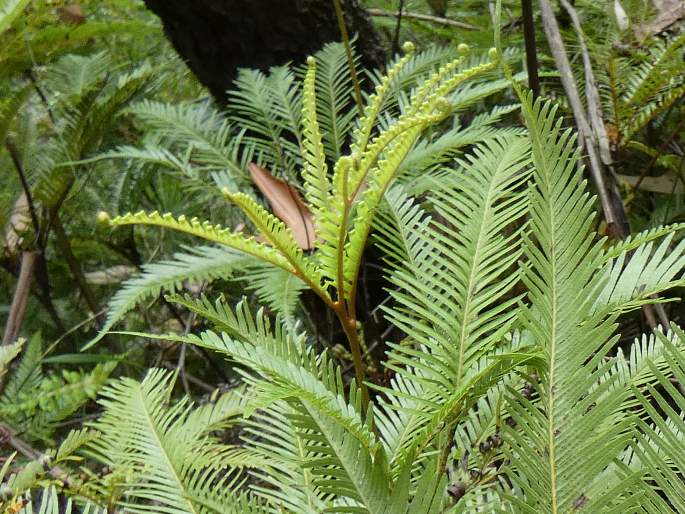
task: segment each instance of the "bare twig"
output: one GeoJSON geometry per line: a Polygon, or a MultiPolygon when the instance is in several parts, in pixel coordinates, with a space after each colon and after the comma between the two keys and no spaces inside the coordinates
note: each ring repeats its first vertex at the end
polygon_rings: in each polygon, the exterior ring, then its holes
{"type": "MultiPolygon", "coordinates": [[[[56,211],[53,216],[53,228],[57,245],[61,253],[66,261],[72,275],[91,312],[95,313],[99,313],[101,309],[94,294],[86,280],[80,265],[73,252],[72,247],[59,215],[56,211]]],[[[98,325],[102,326],[103,318],[101,314],[97,316],[98,325]]]]}
{"type": "MultiPolygon", "coordinates": [[[[28,459],[40,461],[43,454],[34,448],[17,436],[12,428],[0,422],[0,444],[8,446],[14,449],[19,453],[28,459]]],[[[76,483],[74,479],[70,477],[66,471],[58,466],[51,466],[47,465],[46,473],[54,479],[58,480],[68,487],[74,487],[76,483]]]]}
{"type": "Polygon", "coordinates": [[[34,274],[35,267],[38,257],[38,253],[34,251],[22,252],[21,263],[21,268],[9,312],[2,341],[2,345],[6,345],[15,341],[18,335],[24,316],[31,288],[31,284],[34,274]]]}
{"type": "Polygon", "coordinates": [[[405,18],[410,19],[459,28],[467,30],[476,31],[480,30],[478,27],[464,22],[420,13],[404,12],[402,13],[373,8],[366,9],[366,11],[369,15],[377,17],[392,17],[399,18],[400,16],[405,18]]]}

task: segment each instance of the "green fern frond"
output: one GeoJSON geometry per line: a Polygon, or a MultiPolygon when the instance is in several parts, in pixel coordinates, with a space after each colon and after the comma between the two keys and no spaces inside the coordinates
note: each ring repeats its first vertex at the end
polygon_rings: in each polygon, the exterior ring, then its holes
{"type": "Polygon", "coordinates": [[[625,446],[632,421],[630,416],[615,417],[611,414],[619,409],[624,396],[602,394],[608,385],[592,390],[592,384],[605,374],[610,364],[603,362],[602,357],[614,342],[614,316],[594,316],[594,299],[604,283],[604,278],[596,272],[601,262],[601,243],[594,243],[591,228],[593,205],[576,170],[578,151],[571,133],[563,130],[551,103],[532,102],[529,97],[522,97],[523,110],[530,136],[534,169],[534,184],[530,191],[531,230],[537,240],[527,242],[525,249],[530,265],[524,276],[531,304],[520,311],[525,330],[541,349],[545,365],[539,369],[540,376],[531,380],[535,400],[513,390],[508,407],[511,416],[526,435],[523,439],[516,431],[505,427],[504,437],[511,438],[512,480],[522,494],[506,496],[520,512],[551,513],[572,512],[579,501],[594,513],[611,508],[629,510],[634,499],[628,494],[633,489],[627,481],[622,483],[625,494],[618,495],[608,484],[594,479],[620,455],[625,446]],[[572,469],[584,469],[583,475],[575,474],[572,469]],[[579,296],[569,296],[569,291],[577,291],[579,296]]]}
{"type": "Polygon", "coordinates": [[[225,248],[202,246],[188,252],[175,254],[173,260],[164,261],[144,265],[140,276],[129,279],[109,302],[107,318],[98,336],[85,346],[84,350],[101,340],[104,335],[131,310],[137,305],[144,301],[158,297],[163,292],[173,292],[183,287],[185,282],[199,282],[230,278],[238,269],[242,269],[255,260],[253,258],[225,248]]]}
{"type": "Polygon", "coordinates": [[[178,150],[180,154],[188,156],[189,161],[192,157],[193,165],[209,173],[227,170],[232,187],[244,186],[246,182],[245,166],[250,153],[245,151],[246,157],[241,157],[239,149],[243,139],[226,118],[208,103],[198,103],[174,105],[145,100],[130,107],[128,111],[142,121],[148,132],[148,139],[160,138],[164,145],[178,150]]]}
{"type": "Polygon", "coordinates": [[[4,33],[11,25],[17,17],[19,17],[30,2],[30,0],[3,0],[0,6],[0,34],[4,33]]]}
{"type": "Polygon", "coordinates": [[[219,513],[258,512],[259,506],[247,498],[234,493],[240,482],[239,474],[221,463],[228,449],[207,434],[208,413],[206,409],[196,414],[186,400],[168,406],[173,377],[171,372],[152,369],[141,383],[128,378],[119,379],[104,390],[99,401],[105,410],[103,416],[91,426],[103,435],[88,445],[92,454],[115,469],[130,469],[134,474],[134,479],[122,485],[126,500],[123,504],[128,511],[134,513],[148,512],[152,509],[162,509],[169,513],[219,513]]]}
{"type": "Polygon", "coordinates": [[[269,307],[274,313],[279,314],[290,327],[294,327],[296,320],[294,315],[299,303],[300,295],[308,286],[294,275],[274,266],[263,266],[257,265],[248,269],[241,279],[246,281],[246,287],[255,293],[260,303],[269,307]]]}
{"type": "Polygon", "coordinates": [[[323,144],[322,136],[317,117],[316,78],[316,61],[313,57],[308,60],[308,68],[304,81],[302,126],[303,138],[303,154],[304,162],[302,172],[307,200],[312,209],[314,216],[315,226],[319,225],[328,207],[331,186],[328,177],[328,169],[323,144]]]}
{"type": "Polygon", "coordinates": [[[392,65],[375,88],[374,94],[369,98],[364,109],[364,114],[358,123],[353,135],[354,141],[351,148],[351,152],[358,155],[365,151],[383,104],[396,78],[401,71],[411,59],[414,53],[414,47],[410,42],[403,47],[405,55],[392,65]]]}
{"type": "MultiPolygon", "coordinates": [[[[287,261],[289,266],[278,266],[295,275],[303,281],[323,298],[329,296],[320,286],[322,278],[318,269],[309,258],[305,256],[301,248],[294,239],[291,229],[285,225],[282,221],[267,211],[249,196],[243,193],[231,193],[224,189],[224,195],[239,207],[252,222],[264,237],[272,244],[280,259],[287,261]]],[[[273,260],[261,259],[277,265],[273,260]]]]}
{"type": "Polygon", "coordinates": [[[2,392],[2,399],[9,404],[18,401],[21,394],[37,389],[42,378],[42,367],[41,363],[43,356],[43,348],[42,337],[40,333],[35,333],[24,346],[19,364],[13,371],[2,392]]]}
{"type": "MultiPolygon", "coordinates": [[[[317,100],[316,105],[316,115],[322,130],[322,135],[324,150],[327,158],[332,161],[339,159],[348,140],[357,112],[354,106],[354,97],[352,79],[344,45],[339,43],[328,43],[314,55],[317,63],[315,86],[317,100]]],[[[356,66],[359,60],[355,53],[354,60],[356,66]]]]}
{"type": "Polygon", "coordinates": [[[100,217],[111,226],[140,225],[148,225],[171,229],[205,239],[220,244],[270,263],[289,271],[293,269],[288,260],[277,250],[256,241],[254,237],[249,237],[239,232],[232,232],[227,228],[212,224],[206,221],[201,221],[196,218],[188,220],[183,216],[175,218],[169,213],[161,214],[157,212],[147,213],[141,211],[135,214],[130,213],[111,219],[105,214],[100,217]]]}
{"type": "Polygon", "coordinates": [[[21,352],[26,341],[25,339],[21,338],[15,342],[1,346],[0,347],[0,380],[3,378],[7,371],[9,365],[21,352]]]}

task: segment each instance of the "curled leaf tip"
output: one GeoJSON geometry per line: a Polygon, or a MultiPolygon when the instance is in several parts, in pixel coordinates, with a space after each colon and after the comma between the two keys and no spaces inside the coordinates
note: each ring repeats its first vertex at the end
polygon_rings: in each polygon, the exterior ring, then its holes
{"type": "Polygon", "coordinates": [[[406,54],[414,52],[415,48],[415,46],[411,41],[407,41],[403,43],[402,48],[403,52],[406,54]]]}
{"type": "Polygon", "coordinates": [[[468,44],[462,43],[458,45],[457,48],[458,53],[462,54],[463,55],[467,54],[470,50],[470,48],[468,44]]]}
{"type": "Polygon", "coordinates": [[[488,50],[488,56],[491,61],[496,61],[499,59],[499,55],[497,49],[493,47],[488,50]]]}
{"type": "Polygon", "coordinates": [[[104,225],[109,225],[111,221],[111,217],[110,216],[107,212],[103,211],[99,211],[96,216],[97,222],[104,225]]]}
{"type": "Polygon", "coordinates": [[[451,105],[448,99],[444,97],[443,97],[436,99],[436,107],[439,112],[448,113],[451,109],[451,105]]]}
{"type": "Polygon", "coordinates": [[[311,67],[316,65],[316,60],[312,55],[308,56],[306,60],[307,64],[307,65],[311,67]]]}

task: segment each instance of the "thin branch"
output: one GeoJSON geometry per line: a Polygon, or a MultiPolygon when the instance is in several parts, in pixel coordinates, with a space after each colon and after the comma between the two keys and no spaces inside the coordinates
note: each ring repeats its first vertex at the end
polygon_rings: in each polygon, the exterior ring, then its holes
{"type": "MultiPolygon", "coordinates": [[[[43,454],[32,447],[15,434],[12,428],[3,423],[0,423],[0,444],[9,446],[28,459],[36,461],[40,461],[43,456],[43,454]]],[[[76,481],[64,470],[58,466],[48,466],[46,471],[53,479],[58,480],[70,488],[76,486],[76,481]]]]}
{"type": "Polygon", "coordinates": [[[8,139],[5,144],[21,183],[27,202],[31,219],[36,237],[39,241],[40,228],[39,221],[32,195],[16,146],[8,139]]]}
{"type": "Polygon", "coordinates": [[[365,10],[370,16],[381,17],[392,17],[399,18],[400,16],[407,19],[411,19],[458,28],[474,31],[482,30],[478,27],[464,22],[420,13],[405,12],[401,13],[388,11],[374,8],[370,8],[365,10]]]}
{"type": "Polygon", "coordinates": [[[45,242],[48,230],[42,231],[40,228],[40,223],[26,175],[18,151],[11,141],[7,140],[5,144],[9,152],[16,171],[18,175],[27,200],[35,233],[36,245],[38,249],[38,260],[34,274],[41,291],[42,301],[58,330],[63,332],[65,328],[53,303],[50,294],[50,287],[47,263],[45,259],[45,242]]]}
{"type": "MultiPolygon", "coordinates": [[[[10,344],[16,340],[22,324],[31,288],[31,282],[33,278],[35,267],[38,257],[38,253],[34,251],[22,252],[21,267],[15,290],[9,312],[1,345],[10,344]]],[[[0,389],[3,381],[0,377],[0,389]]]]}
{"type": "MultiPolygon", "coordinates": [[[[92,313],[99,313],[101,309],[94,294],[86,280],[80,265],[73,252],[70,242],[58,213],[56,211],[53,216],[53,228],[55,235],[57,245],[68,266],[75,281],[85,301],[92,313]]],[[[96,314],[98,325],[102,326],[103,316],[96,314]]]]}
{"type": "Polygon", "coordinates": [[[351,47],[349,35],[347,29],[341,4],[341,0],[333,0],[337,19],[341,36],[345,49],[349,68],[354,88],[355,99],[360,115],[363,115],[363,102],[360,84],[355,65],[351,47]]]}

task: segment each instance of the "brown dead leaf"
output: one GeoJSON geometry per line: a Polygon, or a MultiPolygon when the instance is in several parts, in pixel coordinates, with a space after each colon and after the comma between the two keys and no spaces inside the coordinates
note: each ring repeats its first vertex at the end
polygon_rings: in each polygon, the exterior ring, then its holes
{"type": "Polygon", "coordinates": [[[605,128],[610,144],[613,146],[617,145],[619,140],[620,136],[618,129],[615,124],[608,122],[604,122],[605,128]]]}
{"type": "Polygon", "coordinates": [[[297,243],[302,249],[308,250],[313,248],[315,236],[312,214],[302,199],[298,191],[284,181],[273,176],[270,171],[254,163],[249,163],[248,168],[255,184],[270,203],[273,213],[290,228],[297,243]]]}
{"type": "Polygon", "coordinates": [[[66,23],[71,24],[78,25],[83,24],[86,20],[86,16],[84,11],[81,5],[77,3],[66,5],[58,9],[58,12],[61,20],[66,23]]]}

